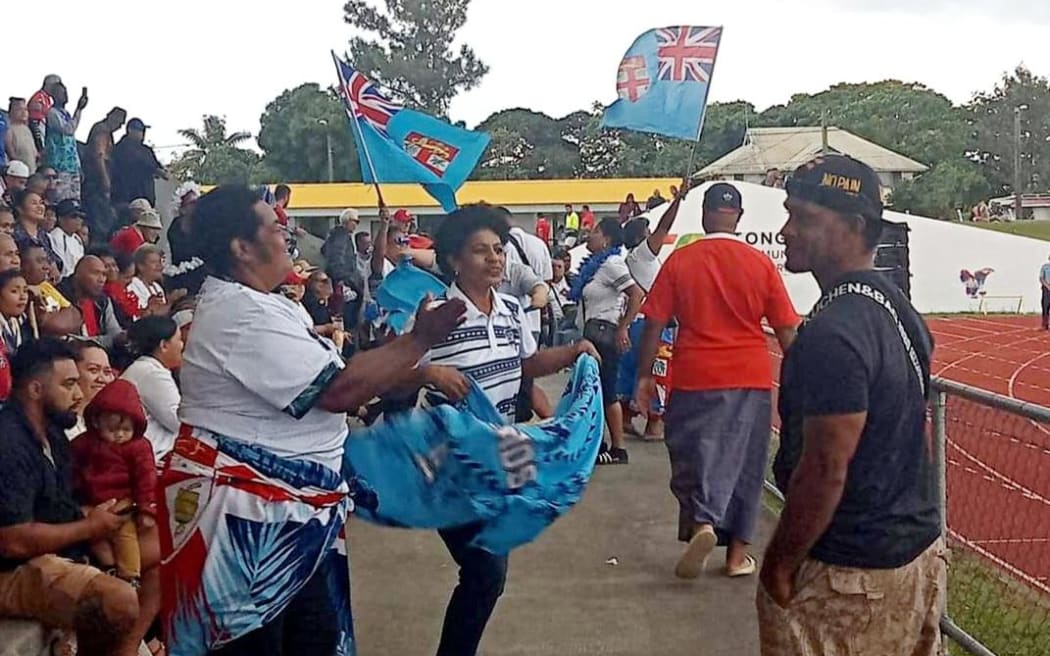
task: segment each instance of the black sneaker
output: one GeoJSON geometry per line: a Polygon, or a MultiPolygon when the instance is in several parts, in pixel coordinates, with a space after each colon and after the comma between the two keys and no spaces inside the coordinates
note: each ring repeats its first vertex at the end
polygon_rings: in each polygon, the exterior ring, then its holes
{"type": "Polygon", "coordinates": [[[596,465],[625,465],[629,463],[628,451],[622,448],[613,448],[600,452],[596,460],[596,465]]]}

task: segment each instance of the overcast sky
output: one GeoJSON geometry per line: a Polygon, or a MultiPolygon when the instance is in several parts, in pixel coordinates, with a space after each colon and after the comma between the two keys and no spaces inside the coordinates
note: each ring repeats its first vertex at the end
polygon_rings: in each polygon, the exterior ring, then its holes
{"type": "MultiPolygon", "coordinates": [[[[747,99],[762,108],[787,101],[794,92],[817,92],[839,81],[861,82],[892,78],[922,82],[963,103],[976,91],[991,88],[1003,73],[1022,62],[1039,74],[1050,75],[1050,50],[1045,45],[1050,3],[1013,0],[707,0],[645,0],[621,3],[615,12],[608,0],[474,0],[461,36],[492,69],[479,87],[456,98],[451,117],[475,125],[494,111],[519,105],[557,116],[615,98],[615,74],[620,58],[636,36],[648,28],[677,24],[726,26],[711,93],[712,101],[747,99]]],[[[47,72],[61,74],[75,102],[81,86],[88,86],[91,100],[78,136],[85,139],[89,125],[117,104],[154,126],[148,137],[164,160],[181,141],[176,129],[199,124],[202,113],[225,114],[231,129],[256,132],[264,106],[281,91],[307,81],[331,84],[334,74],[328,50],[342,52],[352,31],[342,20],[343,0],[180,0],[171,3],[154,0],[52,0],[44,5],[3,1],[4,64],[0,80],[0,97],[32,94],[47,72]]]]}

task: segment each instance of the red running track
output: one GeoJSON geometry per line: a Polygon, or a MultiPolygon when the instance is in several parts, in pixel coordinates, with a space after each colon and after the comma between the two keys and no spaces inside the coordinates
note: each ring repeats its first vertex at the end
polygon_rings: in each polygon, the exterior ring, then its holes
{"type": "MultiPolygon", "coordinates": [[[[950,396],[947,409],[948,443],[948,526],[954,543],[962,544],[1037,589],[1050,593],[1050,425],[1042,425],[950,396]]],[[[956,316],[926,319],[936,341],[932,374],[1013,398],[1050,407],[1050,333],[1039,329],[1039,317],[956,316]]],[[[775,371],[779,373],[780,355],[774,341],[770,344],[775,371]]]]}

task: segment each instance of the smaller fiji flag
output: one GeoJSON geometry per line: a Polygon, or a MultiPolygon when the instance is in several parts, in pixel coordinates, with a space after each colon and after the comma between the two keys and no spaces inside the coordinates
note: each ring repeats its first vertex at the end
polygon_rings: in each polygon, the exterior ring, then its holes
{"type": "Polygon", "coordinates": [[[455,193],[473,171],[489,143],[489,135],[460,128],[421,112],[408,109],[384,96],[372,82],[332,52],[340,83],[339,88],[358,149],[364,181],[371,184],[390,183],[419,183],[449,213],[457,208],[455,193]]]}
{"type": "Polygon", "coordinates": [[[722,27],[679,26],[651,30],[638,37],[622,59],[617,74],[617,101],[607,108],[602,121],[603,127],[634,130],[693,140],[699,139],[709,90],[722,33],[722,27]]]}

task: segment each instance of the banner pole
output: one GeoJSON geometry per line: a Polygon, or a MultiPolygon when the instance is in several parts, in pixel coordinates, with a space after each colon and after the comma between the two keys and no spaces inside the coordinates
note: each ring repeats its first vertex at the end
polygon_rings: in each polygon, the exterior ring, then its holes
{"type": "Polygon", "coordinates": [[[347,82],[343,75],[341,63],[334,51],[331,52],[341,86],[341,93],[346,99],[351,111],[349,117],[352,131],[354,132],[358,147],[362,149],[377,194],[378,208],[383,210],[386,206],[379,181],[367,146],[357,118],[358,109],[347,87],[347,82]]]}
{"type": "Polygon", "coordinates": [[[687,167],[684,178],[691,181],[693,173],[693,168],[697,149],[701,139],[707,112],[707,103],[717,63],[718,53],[721,47],[721,42],[724,35],[724,26],[719,26],[719,39],[715,54],[712,60],[712,69],[705,92],[702,104],[702,112],[699,121],[696,138],[693,142],[687,167]]]}

